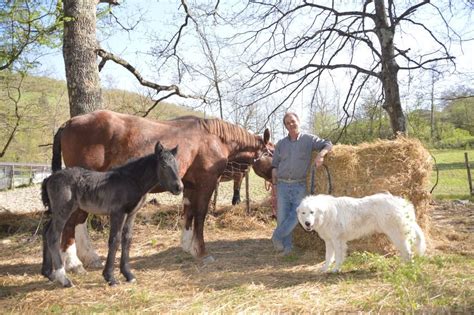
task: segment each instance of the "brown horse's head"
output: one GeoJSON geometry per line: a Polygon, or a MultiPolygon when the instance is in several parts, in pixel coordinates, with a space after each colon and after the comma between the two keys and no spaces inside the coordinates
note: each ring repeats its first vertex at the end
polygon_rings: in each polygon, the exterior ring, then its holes
{"type": "Polygon", "coordinates": [[[252,166],[255,173],[259,176],[263,178],[268,181],[271,181],[272,177],[272,161],[275,148],[274,144],[271,142],[266,143],[266,149],[262,151],[260,155],[255,159],[252,166]]]}

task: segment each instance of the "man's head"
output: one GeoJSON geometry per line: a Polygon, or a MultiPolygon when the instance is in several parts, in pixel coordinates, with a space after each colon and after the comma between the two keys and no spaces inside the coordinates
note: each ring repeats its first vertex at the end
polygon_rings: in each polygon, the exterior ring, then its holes
{"type": "Polygon", "coordinates": [[[293,112],[288,112],[284,115],[283,120],[286,129],[289,131],[290,135],[297,135],[299,132],[300,122],[299,118],[297,114],[293,112]]]}

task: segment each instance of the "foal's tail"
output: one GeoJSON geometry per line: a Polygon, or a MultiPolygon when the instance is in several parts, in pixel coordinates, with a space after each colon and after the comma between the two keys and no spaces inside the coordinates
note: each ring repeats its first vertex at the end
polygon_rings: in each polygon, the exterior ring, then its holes
{"type": "Polygon", "coordinates": [[[61,145],[61,138],[62,132],[65,127],[64,123],[57,131],[55,135],[54,136],[52,154],[52,160],[51,169],[53,173],[59,170],[61,170],[62,166],[61,145]]]}
{"type": "Polygon", "coordinates": [[[51,213],[50,201],[47,189],[47,184],[50,178],[50,176],[43,180],[41,188],[41,195],[42,201],[44,206],[48,208],[46,212],[47,213],[51,213]]]}

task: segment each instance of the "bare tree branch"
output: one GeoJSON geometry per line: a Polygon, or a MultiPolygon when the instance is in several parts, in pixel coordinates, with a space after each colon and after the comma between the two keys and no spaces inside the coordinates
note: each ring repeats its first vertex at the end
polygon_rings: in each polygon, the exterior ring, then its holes
{"type": "Polygon", "coordinates": [[[20,121],[22,120],[22,116],[20,115],[19,108],[19,103],[22,95],[21,92],[21,86],[25,76],[23,73],[20,73],[20,79],[18,85],[15,87],[10,87],[7,83],[7,95],[9,100],[14,103],[15,109],[15,120],[14,125],[6,141],[0,154],[0,158],[4,157],[7,151],[17,132],[20,125],[20,121]],[[16,96],[12,95],[11,91],[13,88],[16,92],[16,96]]]}
{"type": "MultiPolygon", "coordinates": [[[[107,61],[111,60],[118,64],[122,66],[132,73],[140,83],[142,85],[149,88],[153,89],[158,93],[165,91],[169,91],[173,92],[172,95],[176,95],[185,98],[201,99],[204,103],[206,100],[198,96],[188,95],[181,92],[178,86],[174,85],[162,85],[149,81],[145,80],[135,67],[131,65],[125,60],[113,54],[102,49],[97,49],[96,52],[102,59],[99,64],[99,71],[101,71],[107,61]]],[[[170,95],[164,98],[168,98],[170,95]]]]}

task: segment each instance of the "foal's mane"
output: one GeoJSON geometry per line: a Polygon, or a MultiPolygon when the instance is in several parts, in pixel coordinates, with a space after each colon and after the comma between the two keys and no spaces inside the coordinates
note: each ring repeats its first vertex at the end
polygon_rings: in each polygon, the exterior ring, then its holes
{"type": "Polygon", "coordinates": [[[261,145],[258,139],[255,135],[250,133],[243,128],[234,124],[224,121],[220,119],[201,119],[200,124],[210,133],[216,135],[224,142],[227,143],[233,141],[237,142],[240,146],[245,147],[249,146],[254,147],[260,147],[261,145]]]}

